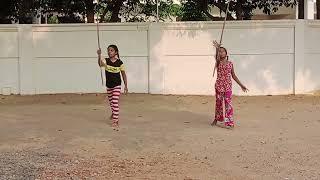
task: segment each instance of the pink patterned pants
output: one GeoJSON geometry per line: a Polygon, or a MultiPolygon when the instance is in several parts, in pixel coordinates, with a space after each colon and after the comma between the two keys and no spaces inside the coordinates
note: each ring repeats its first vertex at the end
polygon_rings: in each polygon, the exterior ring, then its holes
{"type": "Polygon", "coordinates": [[[108,96],[109,104],[111,108],[112,116],[113,123],[118,124],[119,124],[119,100],[121,92],[121,86],[117,86],[113,88],[107,88],[107,92],[108,96]]]}
{"type": "Polygon", "coordinates": [[[216,91],[216,101],[215,116],[215,120],[219,121],[220,122],[225,122],[223,123],[227,126],[232,126],[234,125],[233,116],[232,97],[232,93],[231,91],[225,92],[220,92],[216,91]],[[225,115],[223,112],[223,103],[224,101],[225,109],[225,115]]]}

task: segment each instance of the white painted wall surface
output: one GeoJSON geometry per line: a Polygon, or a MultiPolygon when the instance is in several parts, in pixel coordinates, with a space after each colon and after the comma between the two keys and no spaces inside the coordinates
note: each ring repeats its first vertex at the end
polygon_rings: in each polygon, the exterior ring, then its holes
{"type": "MultiPolygon", "coordinates": [[[[100,34],[102,50],[106,55],[106,47],[110,44],[117,44],[120,50],[120,57],[125,63],[129,84],[129,89],[132,93],[214,95],[214,79],[212,75],[215,53],[211,43],[213,39],[219,40],[222,26],[222,22],[191,22],[187,23],[142,23],[100,24],[100,34]]],[[[0,93],[5,94],[9,90],[14,94],[89,93],[98,93],[105,92],[105,88],[101,85],[100,74],[96,55],[97,43],[96,24],[64,24],[62,25],[0,25],[0,93]]],[[[236,72],[241,81],[250,89],[249,95],[273,95],[298,93],[303,94],[314,92],[320,89],[320,74],[318,70],[320,66],[320,47],[317,42],[320,37],[320,25],[319,21],[297,20],[285,21],[243,21],[227,22],[224,34],[223,44],[228,50],[230,58],[234,64],[236,72]]],[[[234,81],[234,94],[239,95],[243,94],[234,81]]]]}
{"type": "Polygon", "coordinates": [[[305,27],[304,32],[305,32],[304,37],[305,37],[304,42],[304,60],[301,60],[300,66],[296,69],[297,75],[297,83],[298,93],[319,93],[320,87],[320,47],[319,43],[320,37],[320,22],[318,21],[308,21],[304,23],[305,27]]]}
{"type": "MultiPolygon", "coordinates": [[[[214,93],[214,80],[212,76],[214,61],[214,50],[211,43],[214,38],[219,41],[221,30],[222,22],[207,23],[172,23],[156,25],[150,27],[150,51],[151,93],[170,94],[190,94],[209,95],[214,93]]],[[[250,90],[250,95],[285,94],[293,94],[294,56],[294,34],[295,21],[246,21],[244,22],[227,22],[224,34],[223,44],[228,50],[230,58],[234,65],[237,74],[240,79],[250,90]]],[[[243,94],[234,82],[234,93],[238,95],[243,94]]]]}
{"type": "Polygon", "coordinates": [[[19,92],[19,74],[18,59],[19,55],[18,50],[18,28],[15,26],[8,26],[2,25],[0,29],[0,94],[4,94],[9,93],[18,94],[19,92]]]}
{"type": "MultiPolygon", "coordinates": [[[[31,52],[33,56],[32,62],[33,66],[31,75],[34,81],[34,90],[36,94],[61,93],[86,93],[105,92],[105,87],[101,85],[100,70],[97,64],[97,57],[96,53],[97,47],[97,34],[95,25],[82,25],[35,26],[34,25],[32,30],[33,38],[33,48],[31,52]]],[[[148,93],[148,57],[147,26],[143,24],[112,24],[100,25],[100,37],[101,45],[104,55],[108,54],[106,50],[109,44],[117,44],[120,50],[120,58],[125,62],[131,92],[140,93],[148,93]]]]}

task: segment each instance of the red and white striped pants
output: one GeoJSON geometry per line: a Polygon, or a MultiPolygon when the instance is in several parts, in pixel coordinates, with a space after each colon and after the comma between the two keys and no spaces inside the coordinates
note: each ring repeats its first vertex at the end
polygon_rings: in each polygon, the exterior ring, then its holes
{"type": "Polygon", "coordinates": [[[119,100],[121,92],[121,86],[117,86],[113,88],[107,88],[107,91],[109,103],[111,108],[112,116],[113,123],[119,124],[119,100]]]}

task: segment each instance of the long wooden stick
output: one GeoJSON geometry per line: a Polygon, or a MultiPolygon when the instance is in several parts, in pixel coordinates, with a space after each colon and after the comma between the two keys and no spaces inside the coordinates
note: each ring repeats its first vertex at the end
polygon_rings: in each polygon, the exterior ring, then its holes
{"type": "Polygon", "coordinates": [[[231,0],[230,0],[227,5],[225,19],[224,17],[224,21],[221,34],[220,39],[220,45],[222,42],[223,36],[225,27],[226,19],[227,21],[228,11],[229,7],[231,0]]]}
{"type": "MultiPolygon", "coordinates": [[[[228,14],[228,11],[231,0],[227,3],[226,14],[224,20],[223,27],[222,27],[220,39],[219,43],[221,46],[222,42],[223,36],[226,22],[228,14]]],[[[219,59],[219,49],[216,49],[216,61],[213,73],[213,77],[215,74],[215,73],[217,66],[216,68],[218,57],[219,59]]]]}
{"type": "Polygon", "coordinates": [[[99,20],[97,17],[97,24],[96,22],[97,26],[97,37],[98,47],[100,50],[100,39],[99,26],[99,20]]]}
{"type": "MultiPolygon", "coordinates": [[[[98,49],[100,50],[101,49],[100,42],[100,37],[99,22],[99,12],[98,10],[97,17],[97,24],[96,22],[97,26],[97,37],[98,49]]],[[[100,74],[102,86],[104,86],[103,75],[103,71],[101,67],[100,70],[100,74]]],[[[97,0],[97,6],[99,3],[99,1],[97,0]]]]}

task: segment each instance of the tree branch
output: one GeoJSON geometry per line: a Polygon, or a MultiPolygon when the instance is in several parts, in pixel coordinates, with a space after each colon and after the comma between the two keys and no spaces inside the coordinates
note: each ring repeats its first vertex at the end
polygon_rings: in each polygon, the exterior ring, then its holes
{"type": "MultiPolygon", "coordinates": [[[[213,5],[220,9],[220,11],[224,12],[226,15],[226,10],[227,12],[226,7],[224,3],[223,4],[214,2],[213,5]]],[[[227,13],[227,19],[230,20],[237,20],[231,16],[230,13],[227,13]]],[[[213,17],[212,14],[211,16],[213,17]]]]}

